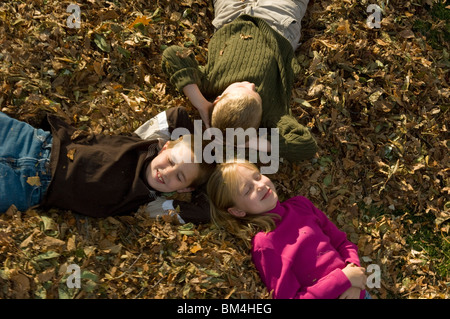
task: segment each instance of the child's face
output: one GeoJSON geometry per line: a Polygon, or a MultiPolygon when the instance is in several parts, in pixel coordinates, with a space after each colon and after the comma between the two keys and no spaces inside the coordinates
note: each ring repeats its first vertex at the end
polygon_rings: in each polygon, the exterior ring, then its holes
{"type": "Polygon", "coordinates": [[[256,92],[256,88],[254,83],[250,83],[250,82],[245,81],[243,82],[236,82],[230,85],[223,91],[222,96],[226,93],[231,93],[241,95],[248,95],[253,97],[259,101],[262,104],[260,95],[256,92]]]}
{"type": "Polygon", "coordinates": [[[243,217],[247,214],[259,214],[270,211],[276,206],[278,199],[275,188],[270,179],[263,175],[261,175],[259,171],[252,170],[237,164],[236,169],[240,177],[240,189],[239,189],[235,199],[235,206],[228,209],[230,213],[238,217],[243,217]]]}
{"type": "Polygon", "coordinates": [[[186,192],[194,190],[190,186],[200,173],[200,165],[194,162],[192,153],[189,147],[183,143],[179,143],[172,148],[167,148],[167,143],[160,152],[151,162],[148,166],[146,172],[147,180],[150,186],[155,190],[162,192],[171,192],[175,191],[182,192],[186,192]]]}

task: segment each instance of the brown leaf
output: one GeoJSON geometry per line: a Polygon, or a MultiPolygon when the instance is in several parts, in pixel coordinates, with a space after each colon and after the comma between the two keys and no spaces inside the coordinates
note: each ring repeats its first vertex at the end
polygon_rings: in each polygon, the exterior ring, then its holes
{"type": "Polygon", "coordinates": [[[413,30],[407,29],[404,30],[399,33],[399,37],[400,36],[406,39],[414,38],[415,36],[415,34],[411,31],[413,30]]]}

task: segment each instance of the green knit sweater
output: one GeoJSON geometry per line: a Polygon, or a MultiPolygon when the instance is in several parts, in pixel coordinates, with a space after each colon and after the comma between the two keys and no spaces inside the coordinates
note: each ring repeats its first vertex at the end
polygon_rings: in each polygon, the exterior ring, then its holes
{"type": "Polygon", "coordinates": [[[196,83],[206,98],[212,101],[225,90],[227,86],[235,82],[248,81],[254,83],[263,103],[263,109],[261,127],[271,128],[276,126],[279,130],[279,148],[280,156],[292,162],[296,162],[313,157],[317,150],[317,144],[307,128],[299,124],[291,114],[290,106],[291,92],[294,81],[294,77],[300,70],[291,45],[284,37],[270,27],[264,20],[246,15],[242,15],[231,23],[224,26],[217,31],[209,41],[208,63],[204,66],[199,66],[193,54],[188,52],[186,48],[172,46],[163,51],[162,64],[163,70],[170,79],[171,83],[181,91],[186,85],[196,83]]]}

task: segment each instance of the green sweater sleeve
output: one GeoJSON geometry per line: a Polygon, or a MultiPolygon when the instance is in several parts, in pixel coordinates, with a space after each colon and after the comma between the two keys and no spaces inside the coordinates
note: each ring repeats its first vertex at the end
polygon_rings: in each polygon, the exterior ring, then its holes
{"type": "Polygon", "coordinates": [[[298,123],[294,117],[290,115],[283,115],[277,123],[277,127],[279,131],[279,153],[281,157],[291,162],[297,162],[312,158],[316,154],[318,147],[308,128],[298,123]]]}
{"type": "Polygon", "coordinates": [[[201,83],[202,73],[192,51],[178,46],[172,46],[164,50],[162,57],[162,70],[170,80],[171,84],[175,86],[178,90],[182,91],[185,86],[189,84],[196,84],[200,86],[201,83]]]}

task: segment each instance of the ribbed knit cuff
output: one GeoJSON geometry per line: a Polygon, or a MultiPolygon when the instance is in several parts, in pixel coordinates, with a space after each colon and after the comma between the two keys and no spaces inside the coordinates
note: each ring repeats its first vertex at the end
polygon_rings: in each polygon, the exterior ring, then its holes
{"type": "Polygon", "coordinates": [[[181,92],[186,85],[191,84],[196,84],[200,86],[200,82],[201,75],[198,69],[193,67],[189,67],[180,70],[174,73],[170,78],[170,82],[181,92]]]}

